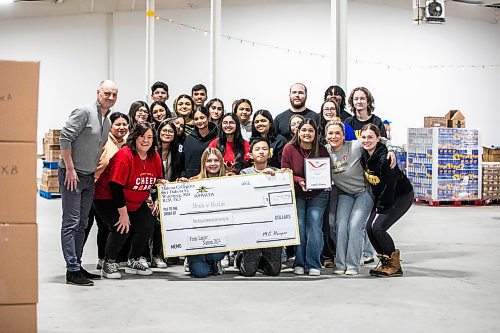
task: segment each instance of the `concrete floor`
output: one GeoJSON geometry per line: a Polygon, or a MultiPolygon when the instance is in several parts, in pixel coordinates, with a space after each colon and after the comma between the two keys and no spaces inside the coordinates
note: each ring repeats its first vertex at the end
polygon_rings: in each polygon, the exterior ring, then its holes
{"type": "MultiPolygon", "coordinates": [[[[149,332],[371,332],[500,332],[500,207],[431,207],[414,205],[406,216],[393,227],[392,233],[402,254],[404,277],[387,279],[368,277],[368,270],[374,266],[363,267],[360,277],[332,276],[332,269],[324,269],[321,277],[296,277],[287,269],[277,278],[261,276],[245,279],[232,270],[221,276],[199,280],[190,278],[179,265],[146,277],[125,276],[122,280],[97,280],[94,287],[78,287],[65,284],[65,266],[60,247],[61,200],[38,199],[39,251],[39,290],[38,323],[39,332],[149,332]]],[[[84,266],[88,269],[95,268],[96,259],[95,234],[94,230],[84,252],[84,266]]]]}

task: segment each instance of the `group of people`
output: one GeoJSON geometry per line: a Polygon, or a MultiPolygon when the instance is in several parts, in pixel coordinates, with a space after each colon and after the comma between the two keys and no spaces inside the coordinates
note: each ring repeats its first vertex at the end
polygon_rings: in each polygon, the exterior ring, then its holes
{"type": "Polygon", "coordinates": [[[230,110],[226,110],[223,101],[217,98],[207,101],[207,88],[200,84],[193,86],[191,95],[181,94],[173,102],[173,112],[168,108],[169,90],[164,82],[156,82],[151,88],[152,105],[142,101],[132,102],[128,115],[111,111],[119,92],[115,82],[107,80],[100,83],[95,103],[74,109],[61,132],[61,158],[59,172],[63,212],[61,232],[62,249],[67,268],[66,283],[89,286],[101,276],[112,279],[121,278],[120,263],[125,261],[125,274],[152,275],[151,267],[168,268],[163,250],[156,185],[171,182],[263,172],[272,175],[281,168],[292,170],[301,245],[285,249],[275,248],[244,250],[234,254],[222,253],[187,256],[184,267],[195,277],[221,274],[232,258],[242,275],[253,276],[259,270],[268,275],[278,275],[288,258],[293,258],[293,274],[319,276],[323,267],[334,267],[334,274],[358,275],[362,264],[377,255],[380,263],[369,273],[374,276],[399,276],[403,274],[400,263],[400,253],[387,231],[410,208],[413,198],[412,185],[397,166],[382,120],[374,114],[374,98],[368,89],[362,87],[354,88],[348,98],[340,86],[332,85],[326,90],[319,114],[306,107],[307,87],[298,82],[290,87],[290,108],[273,118],[270,111],[262,109],[254,112],[251,101],[244,98],[234,101],[230,110]],[[304,162],[306,158],[329,157],[331,161],[332,189],[308,190],[305,185],[304,162]],[[98,267],[102,274],[92,274],[81,266],[82,251],[95,218],[97,226],[98,267]],[[346,110],[347,103],[353,116],[346,110]]]}

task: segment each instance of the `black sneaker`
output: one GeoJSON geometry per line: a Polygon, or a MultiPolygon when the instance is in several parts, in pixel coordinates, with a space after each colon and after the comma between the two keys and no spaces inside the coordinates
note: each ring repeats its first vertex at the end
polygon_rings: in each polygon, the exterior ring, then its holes
{"type": "Polygon", "coordinates": [[[66,284],[71,284],[81,286],[93,286],[94,282],[88,279],[79,271],[71,272],[73,271],[67,271],[66,276],[66,284]]]}
{"type": "Polygon", "coordinates": [[[81,266],[80,267],[80,271],[85,278],[95,280],[97,279],[101,279],[101,276],[96,274],[91,273],[87,271],[81,266]]]}

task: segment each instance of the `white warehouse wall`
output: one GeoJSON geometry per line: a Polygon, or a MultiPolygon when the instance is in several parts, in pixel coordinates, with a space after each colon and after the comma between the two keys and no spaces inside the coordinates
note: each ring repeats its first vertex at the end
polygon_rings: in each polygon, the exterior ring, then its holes
{"type": "MultiPolygon", "coordinates": [[[[94,15],[67,16],[46,18],[31,18],[0,21],[0,59],[9,60],[40,61],[40,72],[38,126],[39,149],[41,153],[41,143],[44,133],[50,128],[60,128],[66,120],[69,114],[76,106],[88,103],[95,99],[97,86],[100,80],[108,75],[108,61],[107,57],[108,49],[108,15],[94,15]]],[[[28,98],[31,92],[25,92],[28,98]]]]}
{"type": "MultiPolygon", "coordinates": [[[[442,65],[499,65],[500,43],[500,25],[449,16],[443,25],[413,25],[411,10],[349,1],[348,20],[348,79],[346,92],[359,85],[367,86],[376,98],[376,114],[393,122],[393,134],[396,145],[406,142],[406,127],[422,127],[425,115],[443,115],[450,109],[460,109],[466,117],[468,127],[481,129],[483,145],[500,144],[494,127],[500,120],[497,103],[492,102],[496,92],[500,91],[500,68],[427,68],[442,65]]],[[[121,89],[116,109],[126,113],[131,102],[146,97],[145,84],[145,12],[118,12],[111,15],[94,14],[61,17],[20,19],[0,22],[0,44],[10,46],[0,48],[0,59],[42,60],[40,90],[39,139],[48,128],[61,126],[73,107],[93,100],[97,83],[111,73],[121,89]],[[108,44],[111,61],[108,66],[108,44]]],[[[331,84],[329,58],[300,54],[221,38],[221,78],[218,89],[228,111],[233,100],[244,96],[254,103],[254,109],[267,108],[275,115],[288,107],[288,90],[291,82],[304,82],[309,89],[308,106],[317,111],[322,101],[324,89],[331,84]]],[[[313,3],[222,7],[222,34],[288,48],[329,55],[330,46],[329,1],[313,3]]],[[[197,83],[209,84],[209,37],[198,31],[192,31],[158,19],[155,23],[155,80],[165,80],[170,86],[170,105],[177,94],[190,92],[190,88],[197,83]]],[[[160,16],[203,29],[209,29],[209,8],[159,11],[160,16]]]]}

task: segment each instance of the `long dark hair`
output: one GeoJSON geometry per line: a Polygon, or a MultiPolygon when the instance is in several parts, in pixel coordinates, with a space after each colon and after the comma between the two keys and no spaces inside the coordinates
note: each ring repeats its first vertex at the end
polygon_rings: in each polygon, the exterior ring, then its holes
{"type": "MultiPolygon", "coordinates": [[[[171,177],[167,180],[173,181],[180,177],[181,173],[183,170],[183,165],[179,151],[179,136],[178,138],[176,127],[174,123],[174,119],[170,118],[162,121],[158,126],[157,133],[157,149],[160,157],[163,162],[163,143],[161,139],[161,132],[163,128],[168,126],[174,131],[173,140],[169,144],[169,149],[172,172],[171,177]]],[[[167,173],[167,169],[163,167],[164,177],[167,173]]]]}
{"type": "Polygon", "coordinates": [[[205,106],[209,111],[210,113],[210,109],[213,103],[218,102],[221,104],[222,109],[221,116],[217,119],[211,119],[211,121],[218,125],[223,116],[224,116],[225,110],[224,104],[222,100],[218,98],[214,98],[210,100],[209,100],[205,106]]]}
{"type": "Polygon", "coordinates": [[[311,119],[305,118],[304,120],[299,126],[297,130],[297,134],[293,136],[290,142],[290,144],[294,145],[297,149],[300,149],[300,131],[303,126],[307,124],[312,126],[315,130],[315,134],[314,139],[312,143],[312,147],[311,151],[313,152],[313,156],[314,158],[319,157],[319,145],[318,130],[315,122],[311,119]]]}
{"type": "Polygon", "coordinates": [[[276,131],[272,115],[268,110],[260,109],[253,115],[252,122],[252,132],[250,140],[251,143],[255,138],[260,137],[261,137],[261,135],[256,129],[254,123],[255,125],[255,120],[258,115],[259,115],[267,119],[270,123],[269,131],[267,135],[268,140],[271,141],[276,135],[276,131]]]}
{"type": "Polygon", "coordinates": [[[147,122],[138,122],[134,127],[131,132],[127,139],[126,145],[130,148],[134,155],[137,154],[136,143],[137,138],[144,135],[147,130],[151,129],[153,135],[152,138],[153,142],[147,153],[148,157],[152,158],[156,152],[157,142],[156,138],[155,131],[151,123],[147,122]]]}
{"type": "Polygon", "coordinates": [[[244,164],[244,157],[245,153],[244,148],[244,140],[241,133],[241,129],[239,120],[236,114],[229,113],[222,116],[218,128],[219,130],[217,148],[222,154],[224,156],[226,151],[227,137],[226,133],[222,130],[224,119],[229,117],[234,120],[236,128],[233,137],[233,147],[235,159],[235,164],[234,169],[237,173],[243,168],[244,164]]]}
{"type": "Polygon", "coordinates": [[[159,125],[161,122],[162,121],[158,122],[153,116],[153,109],[156,105],[160,105],[161,107],[165,109],[165,119],[170,117],[172,116],[170,111],[168,107],[164,102],[160,101],[155,101],[157,102],[153,102],[150,106],[151,120],[153,124],[154,122],[155,129],[157,130],[159,125]]]}
{"type": "Polygon", "coordinates": [[[132,103],[130,107],[128,117],[129,115],[129,131],[132,132],[137,122],[135,119],[136,114],[139,108],[143,106],[147,109],[148,115],[146,122],[151,122],[151,113],[149,107],[146,102],[142,101],[136,101],[132,103]]]}
{"type": "Polygon", "coordinates": [[[191,107],[192,111],[191,112],[187,117],[190,117],[192,120],[195,110],[195,105],[194,101],[191,96],[185,94],[181,94],[174,100],[173,107],[175,114],[180,116],[177,109],[177,104],[180,99],[184,98],[188,99],[191,103],[191,107]]]}
{"type": "Polygon", "coordinates": [[[345,110],[346,106],[346,95],[344,89],[337,85],[333,85],[329,87],[325,90],[324,97],[324,101],[326,101],[328,95],[337,95],[341,96],[342,99],[340,105],[339,103],[340,108],[337,112],[339,116],[342,111],[345,110]]]}
{"type": "Polygon", "coordinates": [[[320,138],[322,144],[324,144],[325,132],[326,125],[328,121],[324,118],[324,108],[325,104],[329,102],[334,104],[335,109],[336,117],[340,118],[340,114],[341,110],[339,109],[339,105],[336,100],[332,99],[328,99],[330,100],[326,100],[322,103],[319,115],[318,130],[318,134],[320,138]]]}

